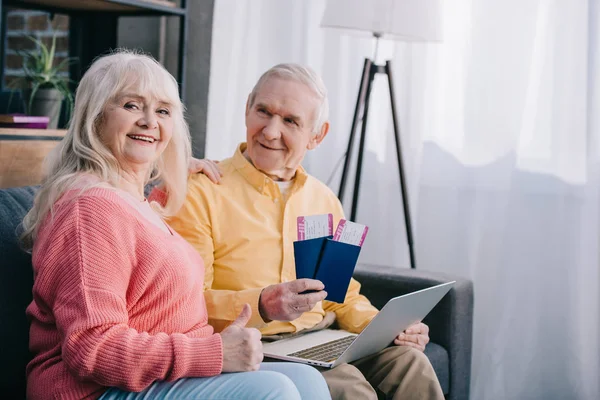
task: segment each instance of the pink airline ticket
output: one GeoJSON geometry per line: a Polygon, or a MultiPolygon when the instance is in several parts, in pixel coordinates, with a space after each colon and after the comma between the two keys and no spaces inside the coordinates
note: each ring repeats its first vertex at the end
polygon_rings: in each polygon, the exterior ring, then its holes
{"type": "Polygon", "coordinates": [[[341,219],[336,230],[333,240],[349,244],[358,246],[362,246],[365,239],[368,231],[368,226],[364,225],[342,219],[341,219]]]}
{"type": "Polygon", "coordinates": [[[333,214],[320,214],[322,215],[300,216],[297,219],[297,228],[298,240],[306,240],[320,237],[331,236],[333,233],[333,214]]]}

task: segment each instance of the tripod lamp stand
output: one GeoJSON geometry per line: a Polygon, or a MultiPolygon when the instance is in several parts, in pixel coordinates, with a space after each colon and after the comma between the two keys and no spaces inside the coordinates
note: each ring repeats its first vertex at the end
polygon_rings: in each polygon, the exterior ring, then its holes
{"type": "Polygon", "coordinates": [[[376,38],[374,59],[365,58],[342,174],[338,196],[341,202],[343,202],[356,133],[359,122],[361,126],[350,219],[355,221],[357,211],[369,106],[374,77],[378,74],[387,75],[389,91],[399,178],[408,248],[411,268],[416,268],[410,210],[406,186],[401,147],[400,126],[397,115],[393,83],[391,61],[386,61],[385,65],[376,65],[376,59],[379,39],[383,37],[408,42],[418,42],[441,41],[441,0],[374,0],[367,2],[363,0],[328,0],[321,24],[321,26],[361,32],[367,32],[376,38]],[[361,110],[363,118],[360,122],[361,110]]]}

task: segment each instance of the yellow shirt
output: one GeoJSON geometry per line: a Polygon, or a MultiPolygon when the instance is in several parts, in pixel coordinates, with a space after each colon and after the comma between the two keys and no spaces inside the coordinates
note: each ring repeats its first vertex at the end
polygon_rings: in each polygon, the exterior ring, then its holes
{"type": "Polygon", "coordinates": [[[253,315],[247,326],[259,328],[264,335],[293,332],[312,327],[321,322],[326,311],[334,311],[340,328],[359,333],[377,313],[377,309],[363,296],[359,294],[360,284],[352,278],[344,304],[325,301],[316,305],[314,309],[291,322],[273,321],[267,324],[261,318],[258,309],[259,297],[262,289],[270,285],[295,280],[295,268],[293,242],[297,239],[296,220],[298,216],[331,213],[334,217],[334,228],[343,216],[343,210],[338,199],[328,187],[305,172],[302,166],[298,168],[286,200],[284,200],[276,183],[253,166],[243,155],[246,145],[241,143],[233,157],[220,163],[223,174],[221,184],[213,184],[203,173],[189,176],[187,200],[177,215],[169,220],[169,224],[196,248],[206,264],[205,293],[210,324],[219,332],[238,316],[244,303],[251,304],[253,315]]]}

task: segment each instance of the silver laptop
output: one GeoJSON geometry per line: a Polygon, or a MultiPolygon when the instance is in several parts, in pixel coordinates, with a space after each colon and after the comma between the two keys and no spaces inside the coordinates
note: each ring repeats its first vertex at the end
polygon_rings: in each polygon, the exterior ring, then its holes
{"type": "Polygon", "coordinates": [[[264,355],[268,357],[331,368],[343,363],[348,363],[377,352],[389,346],[398,334],[413,324],[422,320],[454,285],[453,281],[396,297],[391,299],[361,333],[357,335],[343,330],[335,330],[327,329],[309,333],[299,336],[263,344],[264,355]]]}

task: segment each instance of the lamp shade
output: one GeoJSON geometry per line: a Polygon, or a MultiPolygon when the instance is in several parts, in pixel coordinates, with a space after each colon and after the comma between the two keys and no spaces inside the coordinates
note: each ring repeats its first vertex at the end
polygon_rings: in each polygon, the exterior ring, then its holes
{"type": "Polygon", "coordinates": [[[382,37],[399,40],[415,42],[442,41],[442,0],[327,0],[325,11],[321,23],[321,27],[339,28],[349,30],[368,32],[382,37]]]}

